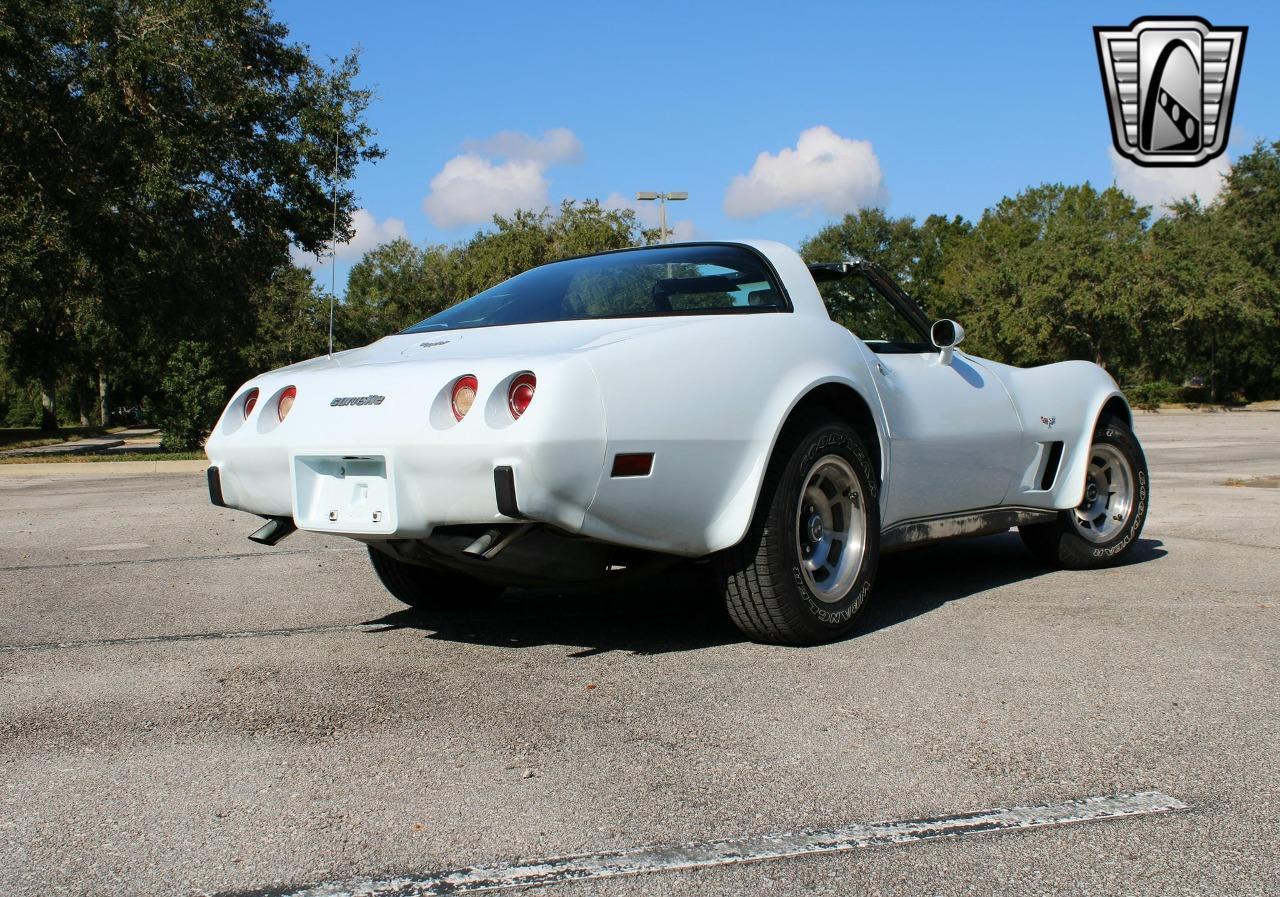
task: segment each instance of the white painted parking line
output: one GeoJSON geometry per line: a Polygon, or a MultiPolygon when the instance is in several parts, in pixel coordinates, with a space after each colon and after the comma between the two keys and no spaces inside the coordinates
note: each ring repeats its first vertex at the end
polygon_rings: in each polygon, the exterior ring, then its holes
{"type": "Polygon", "coordinates": [[[988,833],[1028,829],[1187,810],[1188,805],[1156,790],[1118,795],[1090,797],[1046,805],[986,810],[946,817],[871,823],[855,823],[835,828],[646,847],[522,863],[503,863],[415,875],[319,884],[297,890],[272,890],[251,893],[267,897],[425,897],[512,889],[664,871],[685,870],[988,833]]]}

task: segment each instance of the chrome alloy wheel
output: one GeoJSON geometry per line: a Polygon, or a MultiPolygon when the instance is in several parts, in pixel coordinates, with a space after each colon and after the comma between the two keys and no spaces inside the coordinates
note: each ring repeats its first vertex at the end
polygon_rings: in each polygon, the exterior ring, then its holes
{"type": "Polygon", "coordinates": [[[1102,443],[1093,445],[1087,475],[1083,500],[1072,513],[1072,520],[1077,532],[1091,542],[1104,543],[1116,536],[1129,520],[1136,492],[1134,475],[1131,465],[1119,449],[1109,444],[1102,443]]]}
{"type": "Polygon", "coordinates": [[[820,458],[809,468],[796,509],[795,531],[802,572],[806,584],[816,597],[825,603],[836,603],[844,599],[859,574],[866,550],[867,532],[864,496],[851,464],[842,456],[831,454],[820,458]]]}

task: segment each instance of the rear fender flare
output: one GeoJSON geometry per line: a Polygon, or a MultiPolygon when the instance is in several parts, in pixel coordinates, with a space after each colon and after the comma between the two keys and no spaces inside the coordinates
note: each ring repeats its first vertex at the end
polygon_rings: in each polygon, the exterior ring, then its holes
{"type": "Polygon", "coordinates": [[[890,445],[882,409],[871,381],[859,383],[856,378],[830,374],[800,378],[775,392],[775,410],[761,416],[761,420],[771,422],[758,439],[753,463],[749,473],[709,527],[708,542],[712,551],[723,550],[737,544],[745,537],[762,496],[765,476],[769,465],[798,409],[816,390],[833,385],[847,389],[863,401],[874,424],[878,446],[869,447],[879,459],[881,487],[880,499],[883,504],[888,477],[890,445]]]}

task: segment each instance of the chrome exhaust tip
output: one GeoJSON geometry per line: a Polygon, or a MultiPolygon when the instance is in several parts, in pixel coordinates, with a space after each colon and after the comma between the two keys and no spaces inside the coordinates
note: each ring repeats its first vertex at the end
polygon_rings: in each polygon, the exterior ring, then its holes
{"type": "Polygon", "coordinates": [[[502,530],[495,528],[488,530],[463,550],[464,554],[486,560],[490,560],[511,544],[524,536],[533,528],[535,524],[522,524],[512,529],[504,534],[502,530]]]}
{"type": "Polygon", "coordinates": [[[273,546],[297,530],[294,520],[290,517],[269,517],[266,524],[248,536],[251,541],[268,546],[273,546]]]}

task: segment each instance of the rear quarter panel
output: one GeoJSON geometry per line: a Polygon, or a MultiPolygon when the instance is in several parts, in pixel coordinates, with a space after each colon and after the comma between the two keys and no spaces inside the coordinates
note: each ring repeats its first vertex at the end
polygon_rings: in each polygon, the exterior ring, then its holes
{"type": "Polygon", "coordinates": [[[584,535],[691,556],[703,555],[734,545],[744,536],[752,515],[772,449],[791,409],[816,385],[842,382],[862,394],[880,418],[864,352],[848,332],[824,317],[781,313],[710,316],[693,324],[600,347],[588,354],[605,408],[606,467],[582,528],[584,535]],[[632,452],[654,452],[653,470],[648,477],[612,478],[608,471],[614,454],[632,452]]]}

